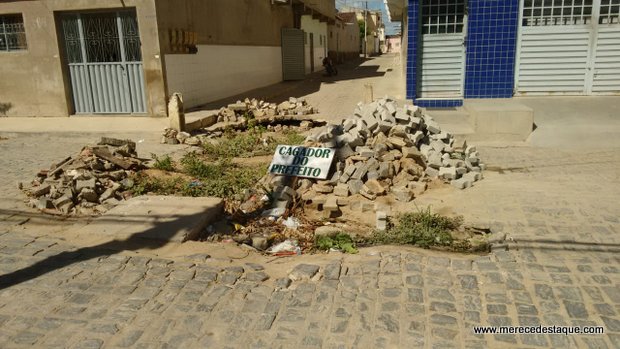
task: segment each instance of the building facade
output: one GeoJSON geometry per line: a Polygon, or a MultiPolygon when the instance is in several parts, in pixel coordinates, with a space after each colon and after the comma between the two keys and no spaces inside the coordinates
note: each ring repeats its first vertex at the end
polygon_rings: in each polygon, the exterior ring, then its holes
{"type": "Polygon", "coordinates": [[[449,0],[442,1],[420,0],[387,0],[391,21],[401,21],[403,30],[402,47],[406,61],[406,96],[421,106],[449,107],[462,105],[464,98],[509,98],[513,96],[552,95],[620,95],[620,4],[606,0],[556,2],[528,0],[449,0]]]}
{"type": "Polygon", "coordinates": [[[19,116],[130,115],[166,116],[167,97],[176,91],[183,94],[186,108],[193,107],[281,81],[283,77],[282,31],[288,29],[303,30],[302,21],[309,31],[316,31],[318,68],[327,53],[327,22],[335,18],[334,0],[313,1],[309,5],[300,0],[278,1],[211,0],[95,0],[85,1],[63,0],[9,0],[0,3],[0,115],[19,116]],[[322,24],[315,26],[314,21],[322,24]]]}
{"type": "Polygon", "coordinates": [[[359,28],[356,18],[355,13],[337,13],[335,23],[329,26],[328,54],[334,63],[341,63],[347,60],[359,58],[359,47],[360,43],[359,28]]]}

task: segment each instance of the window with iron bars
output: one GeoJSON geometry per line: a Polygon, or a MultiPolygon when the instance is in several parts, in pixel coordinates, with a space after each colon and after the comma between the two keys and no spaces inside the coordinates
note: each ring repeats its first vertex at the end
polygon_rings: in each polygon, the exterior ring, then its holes
{"type": "Polygon", "coordinates": [[[593,8],[593,0],[524,0],[523,19],[522,25],[531,27],[546,26],[579,25],[591,24],[593,8]]]}
{"type": "Polygon", "coordinates": [[[601,0],[601,6],[600,11],[599,24],[620,24],[620,0],[601,0]]]}
{"type": "Polygon", "coordinates": [[[424,0],[422,3],[422,18],[423,34],[442,34],[463,33],[465,11],[466,5],[464,0],[424,0]]]}
{"type": "Polygon", "coordinates": [[[0,52],[5,51],[11,51],[26,50],[27,46],[25,29],[22,14],[12,14],[10,15],[0,15],[0,52]]]}

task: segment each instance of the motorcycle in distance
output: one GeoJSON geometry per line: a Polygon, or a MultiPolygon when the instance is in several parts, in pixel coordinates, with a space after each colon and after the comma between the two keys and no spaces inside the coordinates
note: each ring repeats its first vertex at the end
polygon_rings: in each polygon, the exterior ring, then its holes
{"type": "Polygon", "coordinates": [[[334,76],[338,75],[338,71],[337,68],[333,65],[332,61],[329,57],[325,57],[322,62],[322,63],[325,68],[326,73],[325,76],[334,76]]]}

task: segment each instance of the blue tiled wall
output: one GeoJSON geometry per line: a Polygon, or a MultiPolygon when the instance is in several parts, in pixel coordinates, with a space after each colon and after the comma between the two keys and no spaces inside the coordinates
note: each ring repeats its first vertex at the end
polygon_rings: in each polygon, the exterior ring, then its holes
{"type": "MultiPolygon", "coordinates": [[[[468,0],[468,22],[464,98],[511,98],[513,94],[519,9],[519,0],[468,0]]],[[[408,0],[408,7],[407,11],[408,21],[406,28],[408,37],[406,80],[406,94],[408,99],[416,100],[417,85],[420,79],[417,73],[419,41],[420,35],[419,16],[420,0],[408,0]]],[[[418,100],[416,104],[432,107],[451,107],[463,105],[461,100],[439,100],[418,100]]]]}
{"type": "Polygon", "coordinates": [[[415,101],[415,105],[420,107],[431,108],[450,108],[459,107],[463,105],[463,99],[419,99],[415,101]]]}
{"type": "Polygon", "coordinates": [[[515,67],[519,6],[519,0],[468,0],[468,26],[466,55],[465,88],[465,98],[507,98],[512,97],[513,93],[515,67]]]}
{"type": "Polygon", "coordinates": [[[407,99],[412,99],[413,101],[416,97],[417,70],[417,50],[419,46],[419,34],[420,36],[419,27],[419,4],[418,0],[407,0],[407,25],[406,27],[408,40],[407,53],[406,85],[406,93],[407,99]]]}

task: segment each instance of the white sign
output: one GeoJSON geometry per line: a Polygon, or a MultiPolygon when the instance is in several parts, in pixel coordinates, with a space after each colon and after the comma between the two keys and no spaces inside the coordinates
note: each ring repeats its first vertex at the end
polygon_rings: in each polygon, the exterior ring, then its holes
{"type": "Polygon", "coordinates": [[[326,179],[335,155],[335,149],[282,145],[278,145],[274,155],[273,160],[269,168],[270,173],[278,175],[303,177],[319,179],[326,179]]]}

